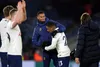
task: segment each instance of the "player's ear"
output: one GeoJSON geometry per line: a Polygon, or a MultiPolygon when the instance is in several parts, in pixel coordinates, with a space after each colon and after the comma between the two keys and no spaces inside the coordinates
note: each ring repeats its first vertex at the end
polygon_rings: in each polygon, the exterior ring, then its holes
{"type": "Polygon", "coordinates": [[[39,19],[39,16],[37,14],[36,18],[39,19]]]}

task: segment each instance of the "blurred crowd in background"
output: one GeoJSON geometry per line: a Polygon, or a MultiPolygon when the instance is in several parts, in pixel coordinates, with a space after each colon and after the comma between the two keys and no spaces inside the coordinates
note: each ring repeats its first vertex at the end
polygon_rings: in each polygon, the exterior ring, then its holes
{"type": "MultiPolygon", "coordinates": [[[[27,15],[28,19],[23,23],[20,26],[21,32],[22,32],[23,48],[23,54],[24,60],[33,60],[35,59],[36,61],[35,55],[36,57],[38,52],[39,56],[43,56],[42,55],[41,51],[42,52],[41,48],[37,48],[37,47],[32,45],[32,37],[34,29],[34,27],[35,27],[37,23],[36,22],[36,15],[39,10],[43,10],[46,14],[47,17],[56,21],[57,21],[62,24],[65,25],[66,29],[66,32],[65,32],[68,39],[68,44],[72,52],[75,48],[77,43],[77,35],[78,29],[80,25],[80,20],[79,20],[81,15],[83,12],[87,12],[92,16],[93,20],[97,22],[99,25],[100,17],[100,0],[26,0],[27,8],[26,6],[27,11],[27,15]]],[[[1,0],[0,3],[0,21],[3,17],[3,15],[2,11],[3,7],[5,7],[7,5],[14,5],[12,6],[16,7],[16,5],[19,0],[1,0]]]]}

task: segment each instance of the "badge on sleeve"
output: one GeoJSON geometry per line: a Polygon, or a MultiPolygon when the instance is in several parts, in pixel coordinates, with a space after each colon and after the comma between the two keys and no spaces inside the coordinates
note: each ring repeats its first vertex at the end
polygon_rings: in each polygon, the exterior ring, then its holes
{"type": "Polygon", "coordinates": [[[39,31],[42,31],[42,28],[40,28],[39,31]]]}

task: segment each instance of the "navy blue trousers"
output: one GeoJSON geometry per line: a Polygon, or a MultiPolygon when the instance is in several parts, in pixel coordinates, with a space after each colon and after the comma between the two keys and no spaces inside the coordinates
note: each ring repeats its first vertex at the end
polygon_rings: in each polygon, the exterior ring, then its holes
{"type": "Polygon", "coordinates": [[[7,61],[8,63],[7,57],[7,53],[5,52],[6,53],[0,52],[1,63],[2,67],[7,67],[7,61]]]}
{"type": "Polygon", "coordinates": [[[55,67],[58,67],[58,63],[57,58],[58,60],[57,55],[57,53],[55,52],[50,51],[52,52],[45,52],[44,50],[43,55],[43,66],[46,67],[50,67],[51,58],[53,61],[53,63],[55,67]]]}
{"type": "Polygon", "coordinates": [[[18,55],[19,56],[15,55],[17,56],[12,55],[8,55],[8,63],[9,67],[22,67],[22,56],[18,55]]]}
{"type": "Polygon", "coordinates": [[[58,58],[58,67],[69,67],[69,63],[70,57],[61,57],[63,58],[58,58]]]}

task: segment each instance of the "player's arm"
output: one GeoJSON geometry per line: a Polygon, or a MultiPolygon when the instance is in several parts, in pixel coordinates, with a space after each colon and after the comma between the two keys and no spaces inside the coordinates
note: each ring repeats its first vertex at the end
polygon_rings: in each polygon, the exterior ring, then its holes
{"type": "Polygon", "coordinates": [[[23,0],[22,1],[23,9],[22,7],[23,12],[21,13],[23,13],[22,22],[26,20],[27,19],[26,10],[26,2],[23,0]]]}
{"type": "Polygon", "coordinates": [[[25,7],[26,4],[24,0],[21,2],[19,0],[17,7],[17,11],[12,21],[13,22],[11,27],[13,28],[18,24],[20,24],[27,19],[26,14],[26,7],[25,9],[26,5],[25,7]]]}
{"type": "Polygon", "coordinates": [[[82,51],[84,47],[84,41],[85,37],[84,32],[84,28],[82,26],[79,30],[78,37],[78,42],[75,53],[75,58],[80,58],[82,51]]]}
{"type": "Polygon", "coordinates": [[[22,1],[21,3],[20,0],[17,6],[18,12],[16,14],[16,20],[18,17],[19,21],[19,25],[20,24],[27,19],[26,10],[26,2],[23,0],[22,1]]]}
{"type": "Polygon", "coordinates": [[[46,50],[48,51],[56,48],[57,43],[59,38],[61,35],[61,33],[57,33],[53,39],[52,37],[52,42],[50,46],[46,46],[45,49],[46,50]]]}

